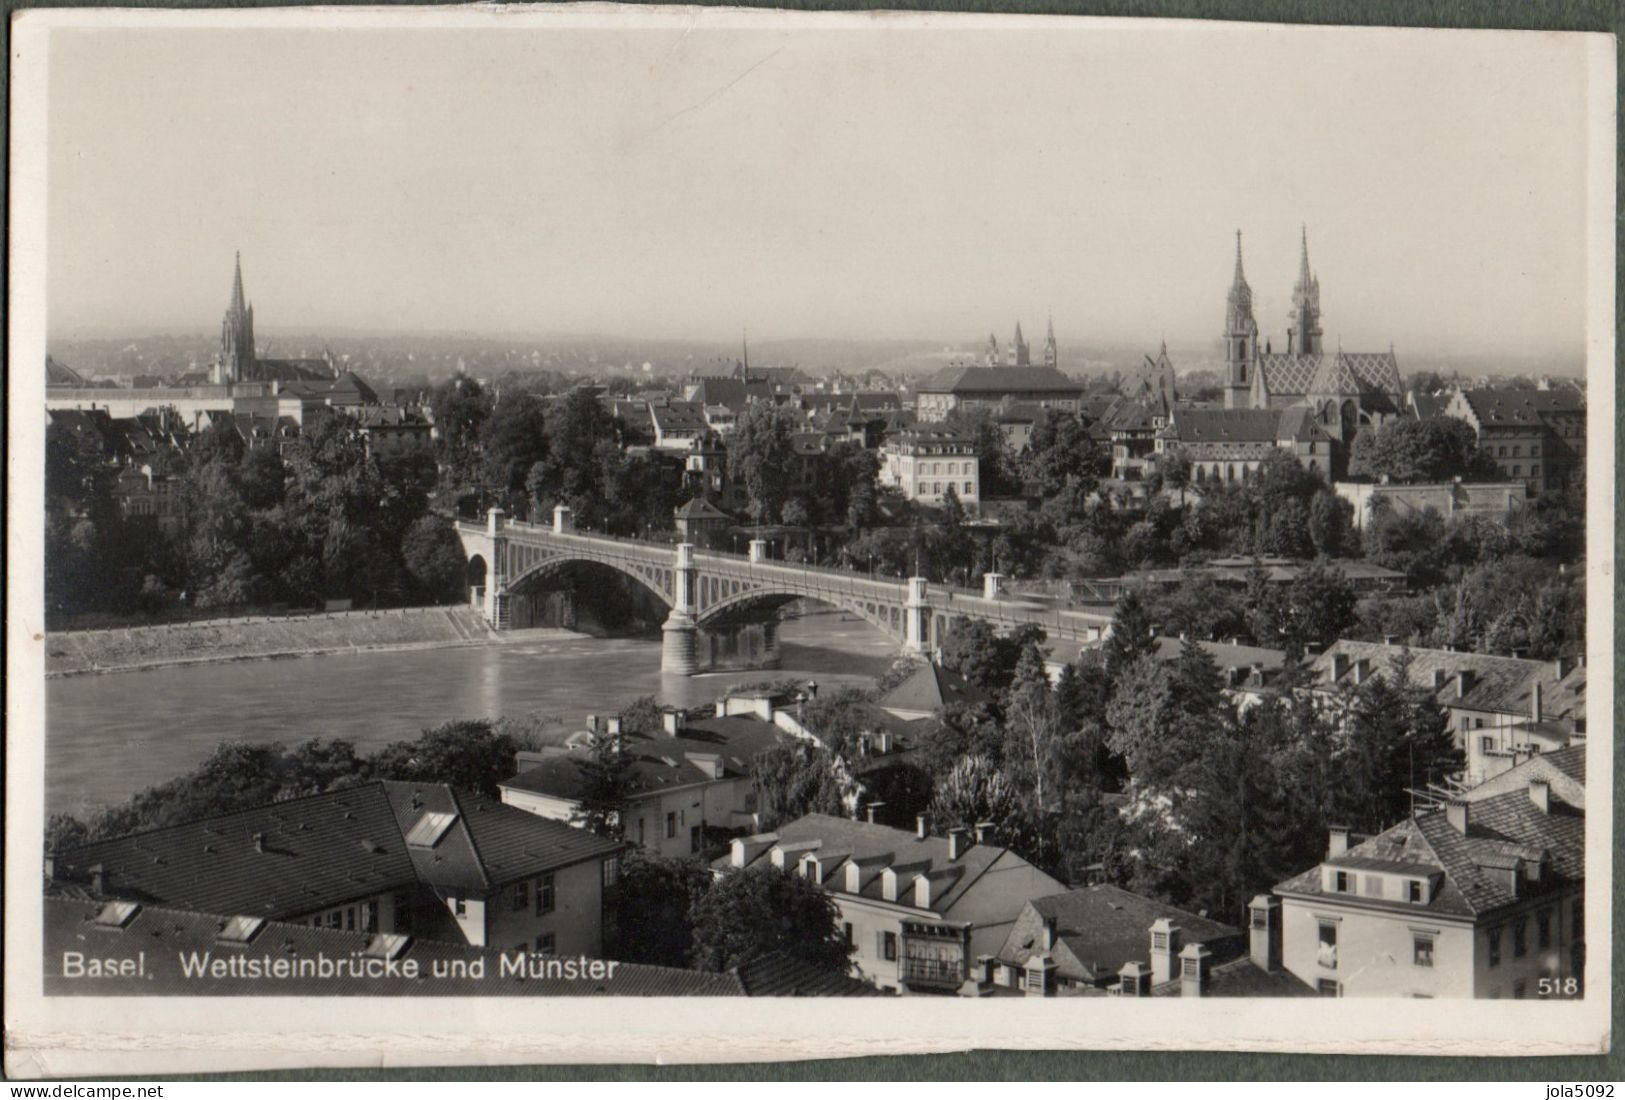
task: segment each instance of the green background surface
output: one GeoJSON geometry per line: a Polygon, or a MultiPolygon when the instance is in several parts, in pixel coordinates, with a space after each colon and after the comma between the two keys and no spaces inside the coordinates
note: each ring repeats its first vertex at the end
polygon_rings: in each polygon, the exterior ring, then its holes
{"type": "MultiPolygon", "coordinates": [[[[1625,1058],[1617,1048],[1606,1057],[1480,1058],[1260,1054],[1193,1052],[1022,1052],[979,1050],[957,1054],[828,1059],[795,1062],[674,1066],[604,1065],[374,1070],[332,1070],[153,1078],[169,1080],[365,1081],[412,1080],[467,1082],[506,1080],[574,1081],[983,1080],[1248,1080],[1333,1081],[1484,1080],[1565,1083],[1625,1081],[1625,1058]]],[[[1625,0],[1525,0],[1091,0],[1087,2],[954,0],[852,3],[738,0],[725,6],[823,11],[884,9],[1176,18],[1311,24],[1612,32],[1617,37],[1625,27],[1625,0]]],[[[1625,876],[1618,844],[1613,851],[1614,897],[1612,1019],[1618,1029],[1625,992],[1618,966],[1625,898],[1625,876]]],[[[285,6],[292,0],[252,0],[242,3],[118,0],[116,6],[130,8],[233,8],[285,6]]],[[[115,4],[2,0],[8,12],[40,7],[101,7],[115,4]]],[[[1616,653],[1624,641],[1619,628],[1620,589],[1614,590],[1616,653]]],[[[1615,745],[1615,806],[1625,804],[1615,745]]],[[[1616,192],[1616,270],[1623,229],[1616,192]]],[[[1621,499],[1616,476],[1616,544],[1621,499]]],[[[1616,277],[1616,318],[1620,316],[1620,280],[1616,277]]],[[[1615,720],[1620,715],[1616,676],[1615,720]]],[[[1615,405],[1616,437],[1622,423],[1615,405]]],[[[9,69],[9,18],[5,62],[9,69]]],[[[1615,469],[1621,467],[1616,438],[1615,469]]]]}

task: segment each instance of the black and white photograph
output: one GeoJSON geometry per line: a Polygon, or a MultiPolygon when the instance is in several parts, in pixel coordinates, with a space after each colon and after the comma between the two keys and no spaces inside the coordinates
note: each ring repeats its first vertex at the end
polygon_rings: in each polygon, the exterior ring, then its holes
{"type": "Polygon", "coordinates": [[[707,1060],[998,1047],[1593,1053],[1609,1049],[1613,740],[1615,46],[1610,36],[983,15],[567,7],[539,9],[32,10],[13,21],[8,342],[7,1072],[227,1069],[375,1061],[707,1060]]]}

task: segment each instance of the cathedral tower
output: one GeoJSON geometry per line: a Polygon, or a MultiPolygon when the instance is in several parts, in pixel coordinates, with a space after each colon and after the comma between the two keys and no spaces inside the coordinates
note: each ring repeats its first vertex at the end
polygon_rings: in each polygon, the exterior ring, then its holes
{"type": "Polygon", "coordinates": [[[1013,341],[1007,352],[1007,361],[1009,366],[1024,367],[1030,365],[1030,349],[1022,334],[1021,326],[1018,321],[1015,327],[1013,341]]]}
{"type": "Polygon", "coordinates": [[[234,279],[231,300],[222,323],[221,347],[214,373],[216,383],[250,380],[254,376],[255,352],[253,325],[253,309],[245,300],[239,251],[236,257],[234,279]]]}
{"type": "Polygon", "coordinates": [[[1288,331],[1289,353],[1305,356],[1317,356],[1323,352],[1318,279],[1312,275],[1307,252],[1306,226],[1303,231],[1300,255],[1300,268],[1298,280],[1293,290],[1291,324],[1288,331]]]}
{"type": "Polygon", "coordinates": [[[1244,276],[1241,245],[1241,233],[1238,229],[1236,236],[1236,254],[1233,281],[1228,293],[1225,339],[1227,375],[1225,398],[1225,408],[1249,408],[1251,399],[1252,373],[1255,367],[1258,327],[1253,314],[1251,290],[1244,276]]]}
{"type": "Polygon", "coordinates": [[[1058,351],[1053,326],[1053,318],[1051,314],[1048,322],[1046,339],[1043,356],[1043,366],[1050,368],[1058,368],[1058,351]]]}

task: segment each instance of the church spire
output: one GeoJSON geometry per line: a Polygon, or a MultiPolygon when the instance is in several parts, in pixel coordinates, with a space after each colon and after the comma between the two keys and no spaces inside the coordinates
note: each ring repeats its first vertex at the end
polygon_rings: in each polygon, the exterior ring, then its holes
{"type": "Polygon", "coordinates": [[[1256,344],[1258,328],[1253,312],[1252,295],[1244,274],[1242,254],[1241,232],[1236,230],[1236,248],[1233,280],[1227,296],[1226,323],[1224,337],[1227,378],[1225,408],[1251,408],[1252,368],[1258,351],[1256,344]]]}
{"type": "Polygon", "coordinates": [[[1246,287],[1243,265],[1242,248],[1242,230],[1236,229],[1236,245],[1235,266],[1232,287],[1246,287]]]}
{"type": "Polygon", "coordinates": [[[1050,310],[1047,320],[1046,342],[1044,348],[1044,366],[1054,368],[1058,366],[1058,352],[1053,323],[1053,314],[1050,310]]]}
{"type": "Polygon", "coordinates": [[[230,309],[235,313],[240,314],[246,311],[246,306],[242,275],[240,250],[235,255],[235,262],[234,281],[230,309]]]}
{"type": "Polygon", "coordinates": [[[1289,353],[1306,356],[1319,355],[1323,352],[1318,281],[1312,274],[1307,249],[1306,225],[1302,230],[1300,250],[1300,266],[1298,280],[1293,290],[1291,324],[1289,331],[1289,353]]]}

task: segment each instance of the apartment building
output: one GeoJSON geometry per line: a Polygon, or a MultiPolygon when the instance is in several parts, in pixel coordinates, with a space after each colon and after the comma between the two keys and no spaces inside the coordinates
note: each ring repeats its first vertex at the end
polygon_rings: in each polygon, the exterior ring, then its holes
{"type": "Polygon", "coordinates": [[[941,505],[951,488],[967,511],[975,515],[979,507],[980,495],[979,461],[973,441],[950,429],[923,426],[890,435],[881,448],[880,486],[897,489],[906,499],[929,505],[941,505]]]}

